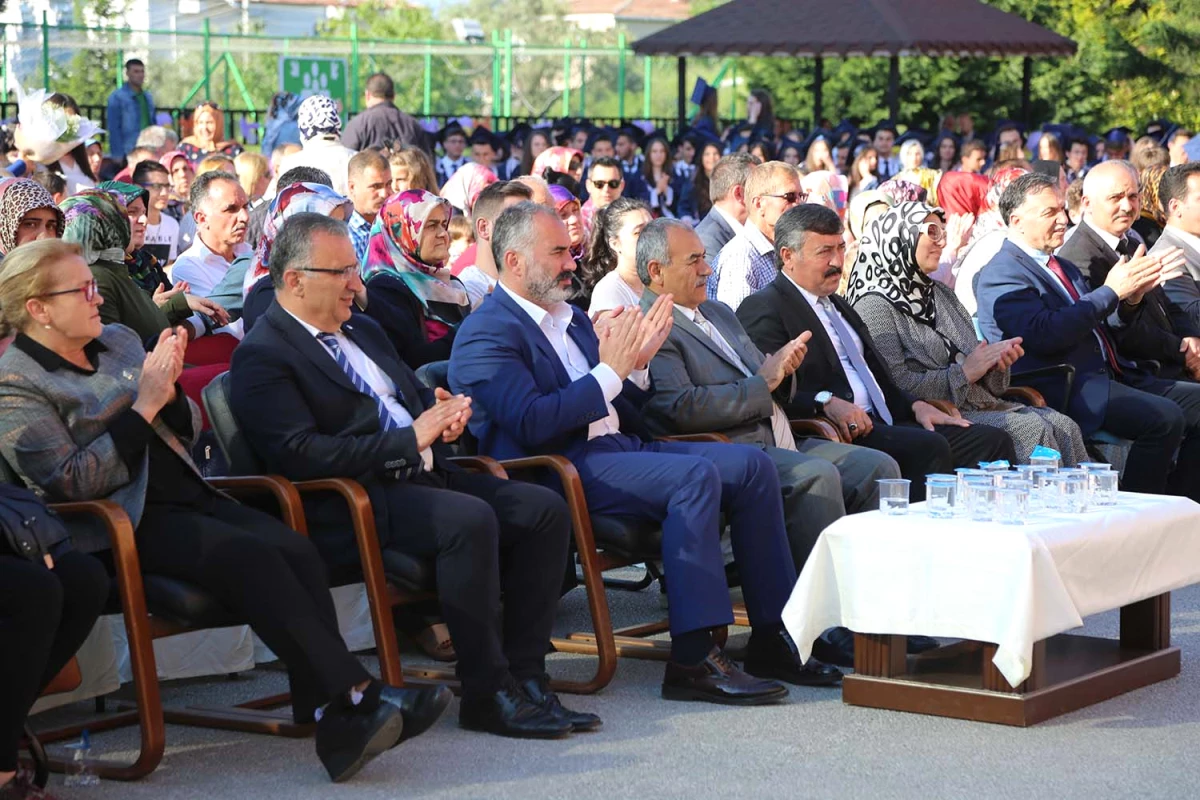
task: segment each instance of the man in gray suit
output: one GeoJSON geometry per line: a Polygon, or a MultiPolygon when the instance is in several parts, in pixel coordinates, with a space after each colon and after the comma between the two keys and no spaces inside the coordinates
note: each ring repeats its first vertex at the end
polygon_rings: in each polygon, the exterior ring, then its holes
{"type": "Polygon", "coordinates": [[[1195,325],[1200,326],[1200,162],[1190,162],[1167,169],[1163,175],[1159,187],[1159,199],[1167,220],[1163,231],[1149,255],[1159,255],[1173,248],[1182,248],[1185,259],[1185,274],[1170,279],[1163,286],[1169,299],[1180,308],[1195,325]]]}
{"type": "Polygon", "coordinates": [[[761,445],[777,466],[782,487],[787,535],[798,572],[823,529],[845,514],[878,507],[877,479],[900,477],[900,468],[890,456],[880,451],[814,438],[795,440],[783,410],[773,401],[771,392],[790,377],[801,364],[807,349],[807,331],[766,358],[749,339],[735,315],[724,304],[706,299],[705,284],[710,271],[699,236],[685,222],[664,218],[649,223],[640,234],[637,249],[637,270],[647,289],[641,298],[644,310],[661,294],[673,294],[675,305],[673,329],[650,365],[654,390],[644,407],[647,424],[660,434],[719,432],[739,443],[761,445]]]}
{"type": "MultiPolygon", "coordinates": [[[[705,247],[707,262],[715,264],[720,251],[725,244],[736,236],[746,222],[748,211],[745,200],[745,183],[753,167],[761,163],[761,159],[746,153],[736,153],[722,157],[714,168],[710,180],[710,198],[713,203],[711,210],[696,226],[695,230],[705,247]]],[[[715,297],[716,287],[716,273],[711,281],[711,296],[715,297]]]]}

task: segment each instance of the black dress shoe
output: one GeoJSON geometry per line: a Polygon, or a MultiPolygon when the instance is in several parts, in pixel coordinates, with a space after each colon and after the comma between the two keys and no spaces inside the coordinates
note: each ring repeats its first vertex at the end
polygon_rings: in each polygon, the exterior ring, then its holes
{"type": "Polygon", "coordinates": [[[781,631],[776,634],[765,636],[751,636],[744,665],[745,671],[753,676],[778,680],[795,685],[808,686],[834,686],[841,682],[843,675],[839,669],[813,658],[806,662],[801,662],[798,650],[786,631],[781,631]]]}
{"type": "Polygon", "coordinates": [[[380,699],[400,709],[404,720],[403,732],[397,744],[415,737],[426,731],[443,713],[454,695],[449,688],[443,685],[408,687],[395,687],[384,685],[381,690],[380,699]]]}
{"type": "Polygon", "coordinates": [[[489,696],[481,698],[463,697],[460,704],[460,726],[466,729],[480,731],[516,738],[558,739],[569,736],[573,728],[572,724],[564,719],[557,718],[529,700],[524,692],[511,680],[505,687],[489,696]]]}
{"type": "Polygon", "coordinates": [[[403,715],[398,707],[386,702],[378,702],[368,709],[358,706],[335,702],[328,706],[317,724],[316,739],[317,754],[334,782],[341,782],[353,776],[366,762],[395,745],[400,739],[404,725],[403,715]]]}
{"type": "Polygon", "coordinates": [[[705,660],[696,666],[687,666],[674,662],[668,662],[662,686],[662,695],[665,699],[680,700],[697,700],[730,705],[759,705],[773,703],[783,700],[788,696],[788,689],[779,682],[752,677],[737,667],[719,647],[714,647],[705,660]]]}
{"type": "Polygon", "coordinates": [[[845,668],[854,668],[854,633],[843,627],[835,627],[827,630],[812,643],[812,656],[823,662],[845,668]]]}
{"type": "Polygon", "coordinates": [[[920,654],[941,647],[941,643],[933,637],[917,635],[907,636],[906,650],[908,654],[920,654]]]}
{"type": "Polygon", "coordinates": [[[602,725],[602,721],[597,715],[583,712],[578,712],[567,709],[562,705],[557,695],[549,689],[548,679],[544,676],[527,679],[519,685],[530,701],[555,718],[569,722],[573,732],[584,732],[598,730],[602,725]]]}

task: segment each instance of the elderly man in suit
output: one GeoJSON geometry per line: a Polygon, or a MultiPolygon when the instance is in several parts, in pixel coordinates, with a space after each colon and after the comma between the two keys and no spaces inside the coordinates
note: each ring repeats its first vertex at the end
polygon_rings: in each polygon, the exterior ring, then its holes
{"type": "MultiPolygon", "coordinates": [[[[721,249],[740,232],[748,216],[745,194],[745,183],[753,167],[761,163],[758,158],[747,153],[736,153],[722,157],[714,168],[709,180],[709,192],[713,205],[709,212],[696,226],[695,230],[703,243],[706,251],[706,259],[709,264],[715,264],[721,249]]],[[[709,279],[708,295],[710,299],[715,299],[718,277],[715,270],[709,279]]]]}
{"type": "Polygon", "coordinates": [[[811,333],[806,331],[766,358],[751,342],[732,311],[719,302],[706,301],[705,282],[710,272],[700,238],[686,223],[663,218],[649,223],[639,237],[637,251],[638,273],[647,287],[640,302],[647,313],[660,295],[672,295],[674,304],[672,332],[649,365],[654,389],[644,408],[651,429],[667,435],[711,431],[725,434],[734,441],[762,447],[779,471],[788,536],[797,570],[801,569],[822,529],[846,514],[878,507],[877,479],[900,477],[899,465],[883,452],[812,438],[795,441],[785,412],[770,396],[802,363],[811,333]]]}
{"type": "MultiPolygon", "coordinates": [[[[459,658],[457,669],[463,691],[459,722],[463,727],[512,737],[557,738],[601,725],[598,716],[567,711],[548,688],[544,663],[565,566],[570,533],[568,513],[563,499],[543,487],[464,471],[447,461],[446,444],[459,437],[471,415],[469,398],[424,390],[376,322],[352,312],[354,297],[363,290],[357,262],[346,224],[321,215],[301,212],[285,222],[274,243],[269,266],[276,299],[237,349],[231,367],[231,405],[250,445],[269,470],[295,480],[350,476],[362,483],[370,496],[386,572],[401,571],[405,558],[436,559],[438,597],[459,658]]],[[[313,535],[324,557],[340,567],[358,563],[354,541],[343,525],[338,534],[313,535]]],[[[317,506],[310,516],[320,519],[330,511],[317,506]]]]}
{"type": "MultiPolygon", "coordinates": [[[[1083,220],[1070,234],[1055,256],[1077,266],[1092,289],[1102,286],[1110,269],[1122,260],[1134,260],[1144,256],[1145,251],[1132,226],[1139,217],[1141,205],[1138,173],[1129,162],[1109,161],[1097,165],[1086,177],[1083,184],[1083,220]]],[[[1144,294],[1143,302],[1145,310],[1136,326],[1123,326],[1113,329],[1114,342],[1122,355],[1135,360],[1154,360],[1160,365],[1158,375],[1172,379],[1193,378],[1200,375],[1200,326],[1168,297],[1163,287],[1155,286],[1144,294]]],[[[1152,257],[1182,261],[1182,250],[1169,246],[1161,246],[1152,251],[1152,257]]]]}
{"type": "Polygon", "coordinates": [[[1160,182],[1159,199],[1167,218],[1163,232],[1149,254],[1161,257],[1169,248],[1182,248],[1185,260],[1184,274],[1169,279],[1163,286],[1168,297],[1183,310],[1192,323],[1200,327],[1200,162],[1190,162],[1167,169],[1160,182]]]}
{"type": "Polygon", "coordinates": [[[985,339],[992,341],[1021,336],[1025,352],[1013,371],[1031,371],[1066,363],[1076,370],[1069,396],[1060,376],[1038,377],[1027,382],[1046,396],[1047,402],[1075,419],[1086,438],[1100,429],[1132,441],[1123,478],[1126,490],[1178,494],[1200,499],[1200,385],[1157,378],[1121,356],[1114,343],[1113,328],[1140,324],[1145,294],[1170,274],[1156,258],[1117,261],[1098,288],[1091,289],[1073,264],[1052,254],[1063,241],[1067,223],[1064,201],[1055,179],[1034,172],[1018,177],[1002,194],[999,209],[1010,233],[999,254],[981,271],[978,289],[980,328],[985,339]]]}
{"type": "Polygon", "coordinates": [[[776,225],[775,253],[780,265],[776,279],[768,286],[744,300],[736,315],[756,346],[763,352],[772,352],[804,331],[811,331],[808,354],[797,372],[775,390],[775,398],[793,419],[825,414],[853,443],[887,453],[899,464],[902,475],[912,481],[911,497],[924,500],[924,475],[998,459],[1016,460],[1010,435],[991,426],[971,424],[959,415],[948,414],[898,388],[887,364],[880,356],[862,319],[836,292],[841,277],[845,253],[841,221],[833,210],[813,204],[803,204],[786,212],[776,225]]]}
{"type": "Polygon", "coordinates": [[[830,685],[840,681],[840,671],[820,663],[803,663],[781,625],[781,611],[797,577],[786,538],[777,472],[763,450],[745,445],[651,440],[637,413],[649,383],[647,366],[672,329],[671,297],[663,295],[645,317],[639,309],[622,308],[600,315],[595,324],[581,311],[567,304],[575,266],[566,229],[553,210],[527,202],[508,207],[493,224],[492,247],[501,280],[489,298],[459,328],[450,362],[450,385],[473,398],[472,429],[484,454],[505,458],[554,453],[569,458],[579,473],[590,512],[662,523],[661,553],[667,578],[672,643],[661,692],[665,698],[745,705],[777,702],[788,694],[779,681],[808,685],[830,685]],[[752,628],[744,670],[736,666],[713,640],[710,630],[733,621],[720,543],[722,511],[727,516],[752,628]]]}

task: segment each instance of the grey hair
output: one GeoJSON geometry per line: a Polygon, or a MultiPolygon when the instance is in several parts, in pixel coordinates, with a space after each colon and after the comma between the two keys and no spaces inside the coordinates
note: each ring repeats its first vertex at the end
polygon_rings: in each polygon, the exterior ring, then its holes
{"type": "Polygon", "coordinates": [[[189,204],[193,210],[201,208],[203,203],[208,197],[212,185],[217,182],[228,181],[241,186],[236,174],[222,170],[215,170],[196,177],[189,192],[189,204]]]}
{"type": "Polygon", "coordinates": [[[268,267],[272,282],[277,291],[284,287],[284,272],[304,265],[310,261],[313,250],[312,241],[314,234],[321,233],[349,238],[349,230],[346,222],[314,212],[300,212],[288,217],[279,230],[270,249],[268,267]]]}
{"type": "Polygon", "coordinates": [[[923,156],[925,152],[925,149],[921,142],[915,139],[909,139],[900,147],[900,157],[902,161],[908,153],[914,150],[920,150],[923,156]]]}
{"type": "Polygon", "coordinates": [[[710,200],[716,203],[727,198],[735,187],[744,185],[752,169],[760,163],[758,158],[747,153],[736,153],[722,157],[714,167],[710,180],[710,200]]]}
{"type": "Polygon", "coordinates": [[[172,132],[163,126],[153,125],[141,130],[136,140],[136,146],[143,147],[150,147],[160,151],[172,140],[171,135],[172,132]]]}
{"type": "Polygon", "coordinates": [[[1030,195],[1038,194],[1048,188],[1057,190],[1058,184],[1057,179],[1037,172],[1030,172],[1019,176],[1012,181],[1002,194],[998,206],[1004,223],[1007,227],[1010,223],[1011,214],[1018,208],[1022,206],[1030,195]]]}
{"type": "Polygon", "coordinates": [[[649,263],[655,261],[664,264],[670,264],[669,231],[673,229],[693,230],[692,225],[677,219],[663,217],[652,221],[644,226],[638,238],[636,249],[636,267],[638,275],[643,284],[648,286],[651,282],[649,263]]]}
{"type": "Polygon", "coordinates": [[[812,203],[803,203],[787,210],[777,221],[774,232],[775,259],[777,268],[781,268],[783,263],[782,250],[786,248],[794,253],[802,250],[807,233],[812,232],[822,235],[837,235],[842,233],[843,229],[842,223],[836,212],[826,207],[812,203]]]}
{"type": "Polygon", "coordinates": [[[539,216],[545,216],[559,221],[557,213],[554,209],[535,203],[529,199],[505,208],[494,221],[491,240],[492,255],[498,270],[504,271],[504,256],[509,250],[527,256],[533,251],[537,237],[534,221],[539,216]]]}

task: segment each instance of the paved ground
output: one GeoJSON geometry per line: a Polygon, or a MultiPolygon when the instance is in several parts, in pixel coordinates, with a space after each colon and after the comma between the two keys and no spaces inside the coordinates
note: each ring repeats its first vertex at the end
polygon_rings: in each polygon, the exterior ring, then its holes
{"type": "MultiPolygon", "coordinates": [[[[151,777],[134,784],[107,782],[96,788],[57,791],[65,797],[138,799],[143,798],[386,798],[409,797],[474,798],[752,797],[859,798],[1190,798],[1200,796],[1200,608],[1200,589],[1192,588],[1173,595],[1174,640],[1183,650],[1182,676],[1026,730],[843,706],[839,690],[792,689],[790,703],[772,708],[738,709],[663,701],[658,695],[662,664],[623,660],[613,683],[599,696],[565,698],[568,705],[603,715],[602,731],[557,742],[525,742],[465,732],[457,728],[457,700],[429,733],[375,760],[348,785],[328,784],[309,740],[295,740],[168,726],[168,754],[151,777]]],[[[260,670],[241,680],[212,679],[172,683],[164,690],[164,702],[224,702],[280,690],[286,682],[278,671],[260,670]]],[[[612,594],[617,624],[630,624],[660,613],[654,592],[612,594]]],[[[97,735],[93,744],[102,757],[128,756],[135,741],[133,730],[97,735]]],[[[586,610],[581,591],[566,598],[559,621],[563,629],[581,628],[586,610]]],[[[553,672],[581,675],[586,664],[580,657],[558,656],[552,658],[553,672]]],[[[1089,619],[1087,633],[1116,636],[1115,612],[1089,619]]]]}

